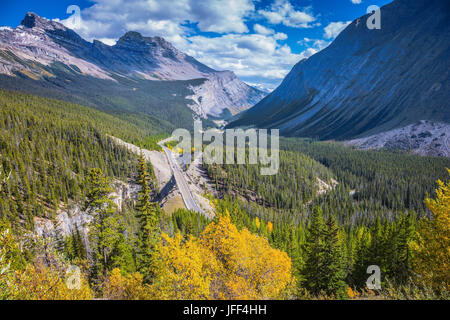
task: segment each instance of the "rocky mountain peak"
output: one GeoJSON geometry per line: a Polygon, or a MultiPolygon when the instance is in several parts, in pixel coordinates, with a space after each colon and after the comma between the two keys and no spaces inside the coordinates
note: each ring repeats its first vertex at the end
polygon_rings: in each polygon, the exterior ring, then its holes
{"type": "Polygon", "coordinates": [[[118,43],[129,42],[139,42],[143,41],[143,37],[139,32],[133,31],[127,31],[123,36],[119,38],[118,43]]]}
{"type": "MultiPolygon", "coordinates": [[[[74,31],[59,22],[45,19],[32,12],[27,12],[20,26],[16,28],[4,28],[0,30],[0,74],[5,74],[13,76],[18,72],[25,74],[30,74],[36,79],[44,79],[43,74],[52,73],[56,61],[68,66],[72,70],[79,70],[80,76],[85,75],[101,79],[113,80],[111,73],[119,74],[126,78],[136,78],[140,80],[165,81],[203,79],[190,88],[191,84],[180,84],[192,92],[192,100],[196,102],[194,107],[189,104],[186,105],[203,117],[210,115],[221,115],[225,109],[232,113],[236,113],[251,106],[260,100],[265,94],[247,85],[238,79],[232,71],[217,71],[205,65],[179,50],[164,38],[157,36],[147,37],[136,31],[128,31],[119,39],[115,45],[110,46],[98,41],[90,42],[83,39],[74,31]],[[40,64],[31,66],[28,60],[32,60],[40,64]],[[13,57],[19,57],[19,61],[13,57]]],[[[55,73],[62,71],[55,67],[55,73]]]]}
{"type": "Polygon", "coordinates": [[[25,16],[21,22],[21,26],[28,28],[47,30],[51,30],[60,29],[65,30],[66,28],[60,23],[52,21],[46,19],[41,17],[35,13],[33,12],[28,12],[25,16]]]}
{"type": "Polygon", "coordinates": [[[145,38],[151,42],[156,44],[164,48],[173,50],[177,50],[170,42],[166,41],[163,37],[155,36],[156,37],[145,38]]]}
{"type": "Polygon", "coordinates": [[[22,25],[28,28],[32,28],[40,24],[42,25],[43,24],[47,22],[36,14],[32,12],[28,12],[25,16],[21,22],[21,26],[22,25]]]}
{"type": "Polygon", "coordinates": [[[117,42],[116,47],[128,49],[136,51],[149,51],[155,54],[155,53],[159,52],[164,55],[169,57],[173,57],[182,53],[174,47],[171,43],[167,41],[163,38],[158,36],[152,37],[146,37],[142,36],[139,32],[133,31],[127,31],[117,42]]]}

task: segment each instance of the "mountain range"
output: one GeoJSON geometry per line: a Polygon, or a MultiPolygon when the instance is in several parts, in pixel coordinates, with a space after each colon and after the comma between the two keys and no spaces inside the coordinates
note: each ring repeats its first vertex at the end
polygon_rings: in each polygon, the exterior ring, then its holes
{"type": "Polygon", "coordinates": [[[55,21],[50,21],[29,11],[17,28],[0,27],[0,87],[11,89],[57,98],[96,107],[109,112],[142,114],[160,119],[179,126],[192,121],[192,117],[209,118],[226,118],[252,106],[265,96],[265,93],[242,82],[230,71],[216,71],[177,49],[171,43],[160,37],[145,37],[137,32],[128,32],[121,37],[114,46],[110,46],[96,40],[89,42],[80,37],[76,32],[55,21]]]}
{"type": "Polygon", "coordinates": [[[367,14],[351,22],[328,47],[307,59],[298,62],[275,91],[269,94],[241,82],[232,71],[216,71],[177,49],[171,43],[160,37],[146,37],[135,31],[126,32],[112,47],[97,40],[89,42],[59,22],[47,20],[31,12],[26,14],[18,28],[0,27],[0,87],[68,101],[96,108],[148,129],[153,133],[168,132],[177,127],[191,128],[193,118],[202,118],[207,125],[214,125],[212,120],[221,119],[232,120],[228,127],[279,128],[282,135],[318,138],[324,140],[348,140],[349,144],[364,148],[383,148],[409,150],[425,155],[448,155],[450,124],[449,96],[450,45],[450,2],[442,0],[416,1],[396,0],[381,8],[381,29],[369,29],[366,24],[371,14],[367,14]]]}
{"type": "Polygon", "coordinates": [[[450,119],[450,84],[449,80],[450,60],[450,2],[443,0],[420,0],[414,1],[396,0],[381,8],[381,29],[369,29],[366,23],[371,14],[367,14],[351,22],[328,47],[309,58],[298,62],[292,69],[278,88],[253,107],[237,116],[229,127],[279,128],[282,135],[344,140],[372,136],[393,130],[417,124],[430,124],[426,120],[447,125],[434,127],[447,130],[450,119]]]}

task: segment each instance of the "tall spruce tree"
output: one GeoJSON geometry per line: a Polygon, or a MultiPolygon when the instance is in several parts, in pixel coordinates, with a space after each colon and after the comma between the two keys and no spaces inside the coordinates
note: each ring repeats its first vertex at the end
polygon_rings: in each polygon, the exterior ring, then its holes
{"type": "Polygon", "coordinates": [[[410,214],[401,218],[396,234],[396,239],[393,263],[394,263],[392,272],[394,277],[395,277],[396,283],[404,283],[408,281],[411,275],[412,271],[412,261],[413,263],[411,244],[414,239],[415,231],[414,222],[410,214]]]}
{"type": "Polygon", "coordinates": [[[346,276],[343,250],[338,237],[338,227],[331,215],[325,224],[320,207],[315,207],[313,213],[310,224],[307,230],[306,241],[304,248],[305,256],[305,262],[302,273],[304,286],[308,291],[314,295],[324,294],[341,298],[345,296],[345,291],[346,285],[344,280],[346,276]]]}
{"type": "Polygon", "coordinates": [[[159,238],[160,232],[159,224],[160,218],[160,209],[158,203],[152,203],[151,198],[150,177],[148,171],[146,162],[141,152],[139,159],[139,182],[141,189],[139,192],[138,205],[137,205],[139,224],[137,262],[138,270],[143,275],[146,282],[150,281],[152,274],[152,259],[153,253],[159,238]]]}
{"type": "Polygon", "coordinates": [[[373,264],[371,260],[372,253],[371,252],[371,245],[372,237],[369,229],[365,227],[361,227],[357,232],[355,250],[353,267],[352,274],[350,277],[350,281],[352,285],[358,288],[364,288],[368,277],[367,271],[367,267],[373,264]]]}
{"type": "Polygon", "coordinates": [[[91,224],[90,237],[92,249],[94,250],[92,259],[93,269],[93,275],[97,278],[102,275],[106,276],[110,265],[110,260],[116,241],[119,236],[117,230],[119,226],[118,222],[114,214],[116,210],[116,206],[110,197],[110,195],[113,191],[110,185],[108,178],[105,177],[100,169],[94,168],[89,173],[87,180],[89,186],[89,190],[87,195],[86,208],[93,216],[93,220],[91,224]]]}
{"type": "Polygon", "coordinates": [[[343,251],[338,235],[338,227],[335,222],[334,218],[330,216],[326,224],[324,235],[324,261],[323,270],[321,270],[322,276],[321,280],[323,289],[329,296],[333,296],[339,298],[345,297],[346,287],[345,279],[346,277],[346,268],[343,251]]]}
{"type": "Polygon", "coordinates": [[[315,295],[319,294],[324,289],[322,285],[322,270],[324,270],[324,252],[325,248],[324,237],[324,233],[325,227],[322,215],[322,209],[319,207],[314,207],[310,223],[307,229],[306,242],[304,246],[305,258],[305,263],[302,271],[303,279],[303,286],[310,292],[315,295]]]}

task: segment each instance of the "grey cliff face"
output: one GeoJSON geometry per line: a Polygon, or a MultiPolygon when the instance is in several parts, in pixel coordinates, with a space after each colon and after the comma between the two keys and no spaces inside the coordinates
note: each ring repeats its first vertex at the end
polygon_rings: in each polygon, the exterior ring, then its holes
{"type": "Polygon", "coordinates": [[[405,126],[421,120],[430,120],[450,123],[450,84],[449,80],[450,56],[450,3],[444,0],[418,1],[395,0],[381,9],[381,30],[369,30],[366,26],[367,15],[353,21],[336,39],[330,46],[313,56],[296,64],[278,88],[254,107],[241,115],[231,126],[253,126],[269,128],[280,128],[284,135],[314,137],[322,139],[346,139],[370,135],[405,126]]]}

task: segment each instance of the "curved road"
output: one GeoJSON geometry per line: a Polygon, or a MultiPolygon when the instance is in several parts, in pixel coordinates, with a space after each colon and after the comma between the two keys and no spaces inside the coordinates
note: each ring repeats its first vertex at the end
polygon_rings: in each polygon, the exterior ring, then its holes
{"type": "Polygon", "coordinates": [[[164,151],[167,157],[170,166],[175,178],[176,183],[178,186],[183,200],[185,205],[188,210],[192,210],[204,214],[204,212],[197,204],[195,200],[183,173],[177,162],[173,156],[172,151],[163,145],[165,142],[170,140],[172,138],[168,138],[159,142],[158,143],[164,151]]]}

